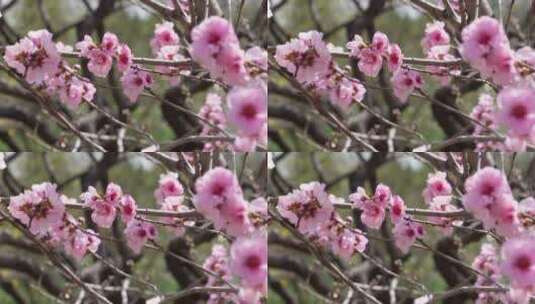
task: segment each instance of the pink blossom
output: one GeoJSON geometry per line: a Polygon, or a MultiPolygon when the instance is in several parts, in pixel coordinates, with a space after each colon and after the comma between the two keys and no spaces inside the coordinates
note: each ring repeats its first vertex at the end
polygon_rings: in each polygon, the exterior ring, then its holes
{"type": "Polygon", "coordinates": [[[220,214],[217,218],[212,219],[214,223],[214,227],[225,231],[229,234],[233,236],[240,236],[245,235],[251,232],[252,228],[251,223],[249,219],[248,212],[248,206],[246,201],[241,196],[237,196],[229,199],[223,204],[219,206],[220,214]]]}
{"type": "Polygon", "coordinates": [[[498,84],[503,85],[509,84],[514,81],[517,76],[517,71],[515,65],[514,59],[514,55],[513,51],[509,48],[501,48],[493,51],[487,58],[485,67],[480,67],[479,69],[483,76],[490,78],[498,84]]]}
{"type": "Polygon", "coordinates": [[[535,67],[535,50],[528,46],[526,46],[517,50],[515,54],[515,59],[524,63],[532,67],[535,67]]]}
{"type": "Polygon", "coordinates": [[[311,183],[301,184],[299,188],[288,194],[279,197],[278,202],[277,209],[282,216],[287,219],[290,223],[294,224],[301,233],[306,233],[313,232],[318,229],[327,224],[334,210],[333,203],[334,197],[328,194],[325,190],[325,185],[317,182],[309,182],[311,183]]]}
{"type": "Polygon", "coordinates": [[[195,187],[196,193],[193,198],[193,203],[198,211],[213,222],[216,229],[222,229],[232,235],[237,236],[249,233],[252,227],[248,217],[247,203],[243,198],[242,191],[234,174],[230,171],[221,167],[217,167],[209,171],[196,181],[195,187]]]}
{"type": "Polygon", "coordinates": [[[76,78],[72,78],[69,83],[66,83],[59,91],[60,100],[66,104],[70,107],[74,108],[78,107],[83,100],[90,101],[93,99],[96,89],[93,84],[87,81],[76,78]]]}
{"type": "MultiPolygon", "coordinates": [[[[182,218],[167,216],[166,217],[162,217],[162,221],[167,224],[168,224],[167,228],[175,234],[175,236],[183,236],[186,231],[186,226],[193,226],[195,223],[192,221],[188,221],[182,218]]],[[[161,210],[166,211],[174,212],[178,212],[182,213],[191,211],[188,207],[183,204],[184,196],[168,196],[161,204],[161,210]]]]}
{"type": "MultiPolygon", "coordinates": [[[[445,196],[437,195],[439,196],[434,196],[432,200],[429,204],[429,210],[433,211],[448,212],[458,211],[459,209],[452,204],[451,205],[452,196],[445,196]]],[[[454,221],[451,217],[447,217],[429,216],[428,221],[437,225],[438,225],[441,231],[444,235],[449,236],[453,233],[454,224],[459,225],[462,223],[459,221],[454,221]]]]}
{"type": "Polygon", "coordinates": [[[94,48],[88,52],[89,62],[87,66],[89,70],[96,76],[101,77],[106,77],[111,69],[113,61],[113,59],[111,55],[105,51],[98,48],[94,48]]]}
{"type": "Polygon", "coordinates": [[[398,44],[390,44],[388,51],[387,58],[387,64],[390,71],[393,72],[397,71],[401,66],[402,65],[404,56],[398,44]]]}
{"type": "Polygon", "coordinates": [[[464,59],[468,61],[473,67],[479,70],[484,77],[490,78],[497,83],[502,85],[510,83],[517,76],[517,72],[514,66],[514,54],[509,45],[508,39],[500,22],[490,17],[485,16],[477,19],[464,29],[462,33],[463,42],[460,47],[460,51],[464,59]]]}
{"type": "Polygon", "coordinates": [[[60,195],[56,190],[56,185],[48,183],[44,183],[31,186],[31,190],[27,190],[23,193],[10,198],[10,203],[8,209],[11,215],[25,225],[29,227],[30,232],[36,235],[44,234],[58,226],[62,224],[62,219],[65,213],[65,207],[60,195]]]}
{"type": "MultiPolygon", "coordinates": [[[[500,274],[500,270],[498,262],[498,256],[495,248],[492,244],[486,243],[481,246],[480,254],[473,260],[472,266],[473,268],[496,280],[500,274]]],[[[482,276],[478,276],[478,280],[482,276]]]]}
{"type": "Polygon", "coordinates": [[[393,230],[393,235],[395,239],[395,244],[405,255],[409,250],[416,240],[422,238],[424,235],[424,229],[422,225],[413,222],[409,220],[405,220],[398,222],[395,226],[393,230]]]}
{"type": "MultiPolygon", "coordinates": [[[[451,75],[460,75],[460,70],[456,67],[447,67],[435,66],[431,65],[426,67],[426,71],[432,74],[432,77],[438,80],[441,85],[447,85],[451,80],[451,75]]],[[[450,50],[450,45],[443,45],[441,46],[435,46],[431,48],[427,54],[427,58],[437,61],[452,61],[458,58],[448,53],[450,50]]]]}
{"type": "Polygon", "coordinates": [[[265,233],[257,233],[250,236],[238,238],[232,245],[230,251],[230,269],[232,273],[240,278],[242,285],[260,290],[264,289],[267,282],[267,273],[268,269],[267,258],[268,251],[267,236],[265,233]]]}
{"type": "Polygon", "coordinates": [[[233,45],[238,44],[238,39],[231,24],[224,18],[212,16],[206,19],[200,24],[194,28],[191,35],[192,37],[191,52],[192,58],[196,61],[201,62],[207,66],[213,66],[217,64],[213,56],[222,50],[227,45],[233,45]]]}
{"type": "Polygon", "coordinates": [[[492,210],[493,206],[511,195],[511,189],[510,189],[505,176],[501,171],[491,167],[486,167],[478,171],[466,180],[465,185],[466,194],[463,197],[463,204],[466,209],[472,213],[487,226],[493,227],[495,225],[495,221],[493,218],[492,210]]]}
{"type": "Polygon", "coordinates": [[[106,201],[102,200],[98,200],[91,205],[90,206],[92,210],[91,219],[100,227],[107,228],[111,227],[115,219],[116,215],[116,211],[115,207],[106,201]]]}
{"type": "MultiPolygon", "coordinates": [[[[496,128],[495,120],[496,120],[495,116],[496,107],[494,103],[493,97],[487,94],[481,94],[478,99],[478,103],[473,109],[470,116],[478,121],[482,124],[492,129],[496,128]]],[[[486,129],[481,126],[477,125],[476,124],[474,133],[479,134],[483,133],[486,129]]]]}
{"type": "Polygon", "coordinates": [[[237,196],[242,196],[242,191],[237,179],[233,173],[229,170],[221,167],[217,167],[210,170],[197,180],[195,184],[195,189],[196,193],[193,198],[193,203],[199,212],[210,218],[217,218],[220,213],[219,209],[222,204],[226,203],[227,200],[235,198],[237,196]]]}
{"type": "Polygon", "coordinates": [[[449,196],[452,192],[452,188],[447,180],[447,176],[445,172],[436,172],[434,173],[429,173],[427,179],[426,183],[426,187],[422,193],[422,195],[426,204],[430,204],[434,197],[439,196],[449,196]]]}
{"type": "MultiPolygon", "coordinates": [[[[488,243],[486,243],[481,246],[480,254],[473,260],[472,267],[485,275],[477,275],[477,279],[474,285],[478,287],[487,286],[493,286],[501,277],[501,272],[497,253],[495,247],[488,243]]],[[[476,301],[477,304],[494,303],[500,303],[503,299],[502,295],[498,293],[480,292],[476,301]]]]}
{"type": "Polygon", "coordinates": [[[501,270],[503,274],[509,278],[513,287],[526,290],[533,290],[535,287],[535,238],[530,235],[525,235],[515,238],[507,239],[503,245],[501,253],[502,257],[501,270]]]}
{"type": "Polygon", "coordinates": [[[267,51],[259,47],[255,47],[249,48],[245,53],[245,61],[251,75],[257,74],[261,75],[266,73],[268,69],[268,60],[267,51]]]}
{"type": "Polygon", "coordinates": [[[124,44],[121,44],[117,49],[117,67],[119,71],[124,72],[128,70],[131,66],[133,63],[133,55],[128,45],[124,44]]]}
{"type": "Polygon", "coordinates": [[[266,199],[262,197],[258,197],[250,202],[249,207],[249,218],[251,222],[257,230],[258,229],[263,228],[269,220],[268,205],[266,199]]]}
{"type": "Polygon", "coordinates": [[[277,46],[275,58],[280,65],[296,76],[297,80],[303,83],[309,83],[323,77],[328,73],[332,58],[329,50],[326,44],[323,40],[323,34],[316,31],[301,32],[297,39],[293,39],[286,44],[277,46]]]}
{"type": "Polygon", "coordinates": [[[349,200],[353,203],[356,208],[362,208],[366,202],[366,201],[370,200],[370,198],[363,187],[358,187],[356,192],[353,193],[349,195],[349,200]]]}
{"type": "Polygon", "coordinates": [[[392,82],[395,96],[404,104],[415,89],[420,89],[423,85],[423,80],[418,72],[401,68],[395,72],[392,78],[392,82]]]}
{"type": "Polygon", "coordinates": [[[326,228],[318,231],[319,237],[324,239],[325,245],[329,245],[333,253],[349,261],[349,259],[358,252],[364,252],[369,241],[361,230],[348,227],[347,223],[342,222],[341,220],[333,216],[326,228]]]}
{"type": "Polygon", "coordinates": [[[89,55],[89,51],[97,47],[94,42],[91,36],[87,35],[85,35],[83,40],[78,42],[75,44],[75,48],[79,50],[81,55],[84,57],[88,57],[89,55]]]}
{"type": "MultiPolygon", "coordinates": [[[[217,274],[222,278],[227,281],[232,279],[229,267],[229,260],[226,248],[219,244],[215,244],[217,245],[212,246],[211,254],[206,258],[203,264],[203,268],[217,274]]],[[[234,295],[227,293],[210,293],[207,303],[212,304],[217,304],[222,302],[229,301],[234,295]]],[[[224,285],[223,281],[213,276],[209,276],[205,285],[208,287],[216,287],[224,285]]]]}
{"type": "Polygon", "coordinates": [[[84,203],[85,204],[89,206],[92,204],[97,202],[98,201],[102,200],[102,198],[100,194],[98,193],[97,189],[92,186],[89,186],[87,191],[81,194],[80,197],[80,198],[84,203]]]}
{"type": "Polygon", "coordinates": [[[463,57],[470,62],[476,63],[482,61],[486,55],[495,49],[501,48],[508,44],[507,37],[502,26],[498,20],[487,16],[483,16],[475,20],[469,25],[462,30],[462,38],[463,42],[460,47],[460,51],[463,57]]]}
{"type": "Polygon", "coordinates": [[[121,197],[120,202],[120,211],[123,222],[127,224],[135,218],[137,210],[137,205],[135,200],[134,199],[131,195],[125,195],[121,197]]]}
{"type": "MultiPolygon", "coordinates": [[[[496,106],[494,102],[494,98],[487,94],[481,94],[479,97],[478,103],[472,110],[470,117],[480,122],[483,125],[475,125],[473,135],[490,135],[491,131],[497,128],[496,106]]],[[[476,150],[481,151],[498,150],[503,148],[503,143],[499,142],[488,141],[486,142],[478,142],[476,145],[476,150]]]]}
{"type": "MultiPolygon", "coordinates": [[[[208,93],[204,104],[201,108],[198,114],[202,118],[211,123],[209,124],[202,121],[201,122],[203,126],[202,130],[200,134],[205,136],[216,135],[220,134],[220,129],[224,129],[226,125],[226,118],[224,110],[223,110],[221,98],[216,94],[212,93],[208,93]]],[[[203,151],[211,151],[215,149],[224,149],[227,143],[220,141],[216,141],[214,142],[207,142],[204,144],[203,151]]]]}
{"type": "Polygon", "coordinates": [[[393,196],[390,208],[390,214],[392,223],[396,224],[397,223],[399,222],[405,217],[406,213],[406,206],[404,200],[398,195],[394,195],[396,196],[393,196]]]}
{"type": "Polygon", "coordinates": [[[232,26],[228,21],[222,18],[213,16],[206,19],[192,30],[192,42],[190,51],[192,58],[211,73],[212,77],[220,79],[229,84],[234,85],[243,85],[248,79],[248,75],[245,66],[244,53],[239,46],[239,42],[232,26]]]}
{"type": "Polygon", "coordinates": [[[30,83],[39,83],[57,71],[61,58],[56,45],[52,40],[52,34],[46,30],[28,31],[28,36],[32,41],[36,48],[35,52],[32,55],[27,67],[26,74],[26,80],[30,83]]]}
{"type": "Polygon", "coordinates": [[[262,295],[262,293],[254,289],[250,288],[240,288],[239,293],[238,291],[237,302],[235,303],[242,304],[260,304],[262,303],[261,299],[262,295]]]}
{"type": "Polygon", "coordinates": [[[381,226],[385,218],[385,209],[372,201],[368,201],[363,205],[362,210],[361,219],[364,224],[369,227],[373,229],[379,229],[381,226]]]}
{"type": "Polygon", "coordinates": [[[52,34],[45,30],[29,31],[27,37],[23,38],[18,43],[6,47],[4,58],[7,64],[21,74],[25,76],[26,81],[31,84],[37,84],[42,82],[56,73],[58,69],[61,59],[56,45],[52,40],[52,34]]]}
{"type": "Polygon", "coordinates": [[[359,35],[355,35],[353,39],[346,44],[346,48],[350,50],[350,56],[354,58],[356,58],[359,56],[362,49],[366,48],[366,44],[364,42],[363,38],[359,35]]]}
{"type": "Polygon", "coordinates": [[[108,183],[104,197],[104,198],[109,204],[114,206],[118,206],[120,201],[123,194],[121,187],[119,185],[112,183],[108,183]]]}
{"type": "Polygon", "coordinates": [[[526,86],[511,86],[503,89],[498,95],[497,100],[499,107],[497,111],[497,122],[507,127],[510,135],[514,137],[523,138],[529,138],[535,128],[535,104],[533,98],[535,91],[532,87],[526,86]]]}
{"type": "Polygon", "coordinates": [[[24,75],[31,59],[32,55],[36,50],[36,47],[30,39],[25,37],[18,42],[12,45],[7,46],[5,50],[4,60],[6,61],[7,65],[15,69],[19,74],[24,75]]]}
{"type": "Polygon", "coordinates": [[[361,72],[368,76],[372,77],[376,77],[380,71],[382,67],[383,59],[380,53],[370,48],[366,48],[360,51],[359,58],[358,67],[361,72]]]}
{"type": "Polygon", "coordinates": [[[143,91],[146,87],[150,87],[152,85],[153,81],[151,74],[136,67],[134,65],[125,72],[121,78],[121,81],[124,93],[132,103],[136,102],[139,96],[143,91]]]}
{"type": "Polygon", "coordinates": [[[521,231],[521,226],[520,221],[518,215],[518,204],[511,195],[501,195],[490,208],[490,213],[492,218],[494,222],[493,225],[497,233],[500,235],[508,237],[512,237],[519,234],[521,231]]]}
{"type": "Polygon", "coordinates": [[[350,79],[343,76],[337,79],[333,79],[332,88],[329,89],[329,93],[330,101],[334,104],[338,105],[344,109],[346,109],[355,102],[361,102],[366,94],[366,90],[364,86],[356,79],[350,79]]]}
{"type": "Polygon", "coordinates": [[[303,42],[305,48],[302,53],[302,56],[299,63],[299,68],[297,72],[296,78],[303,83],[314,81],[317,77],[321,77],[327,73],[332,59],[326,44],[323,40],[323,34],[316,31],[311,31],[298,34],[299,40],[303,42]]]}
{"type": "Polygon", "coordinates": [[[297,72],[298,67],[300,64],[303,50],[307,48],[304,42],[298,39],[293,39],[288,42],[284,44],[277,46],[275,55],[274,56],[278,64],[282,67],[286,69],[289,73],[294,74],[297,72]]]}
{"type": "Polygon", "coordinates": [[[215,78],[220,79],[224,82],[231,85],[244,85],[249,79],[246,67],[245,66],[244,51],[237,45],[226,45],[217,56],[216,66],[212,68],[206,67],[210,72],[211,76],[215,78]]]}
{"type": "Polygon", "coordinates": [[[184,193],[184,189],[182,185],[178,179],[178,173],[168,172],[169,173],[160,175],[159,184],[157,189],[155,190],[154,195],[158,203],[162,203],[167,197],[173,197],[182,196],[184,193]]]}
{"type": "Polygon", "coordinates": [[[98,250],[101,240],[96,236],[94,231],[90,229],[83,231],[79,229],[75,229],[70,237],[66,240],[64,246],[66,253],[70,255],[75,258],[78,262],[81,261],[87,252],[88,251],[95,253],[98,250]]]}
{"type": "Polygon", "coordinates": [[[424,37],[421,42],[422,47],[424,51],[424,53],[428,53],[432,48],[436,46],[449,45],[450,43],[450,36],[446,31],[444,22],[437,21],[427,24],[426,27],[424,37]]]}
{"type": "Polygon", "coordinates": [[[174,30],[174,25],[170,22],[166,21],[156,25],[155,32],[154,30],[154,35],[150,42],[153,54],[157,54],[163,46],[178,45],[179,41],[179,38],[177,34],[174,30]]]}
{"type": "Polygon", "coordinates": [[[263,87],[255,86],[248,87],[235,87],[227,94],[227,102],[229,107],[228,114],[228,119],[239,129],[240,133],[246,136],[254,136],[260,132],[267,121],[267,92],[263,87]]]}
{"type": "Polygon", "coordinates": [[[380,206],[384,208],[385,208],[391,203],[392,197],[392,193],[390,189],[387,185],[381,183],[377,185],[373,198],[373,201],[380,206]]]}
{"type": "Polygon", "coordinates": [[[373,229],[379,229],[384,221],[386,212],[386,207],[392,202],[392,195],[389,187],[380,183],[376,189],[374,196],[371,198],[368,197],[364,189],[359,187],[356,193],[351,194],[349,197],[350,201],[358,208],[362,210],[361,217],[361,221],[367,226],[373,229]]]}
{"type": "Polygon", "coordinates": [[[152,224],[142,221],[136,220],[132,220],[127,226],[124,232],[126,237],[128,247],[136,254],[139,254],[145,244],[149,240],[154,240],[157,236],[157,232],[156,228],[152,224]]]}
{"type": "Polygon", "coordinates": [[[103,36],[100,48],[108,54],[112,56],[115,52],[119,45],[119,41],[116,35],[112,33],[106,32],[103,36]]]}
{"type": "Polygon", "coordinates": [[[524,229],[531,229],[534,227],[532,227],[535,223],[533,219],[535,218],[535,198],[533,197],[529,197],[524,199],[519,203],[518,208],[518,216],[521,223],[524,229]]]}
{"type": "Polygon", "coordinates": [[[372,41],[370,47],[373,51],[380,54],[380,55],[384,55],[387,53],[389,46],[389,40],[387,36],[384,33],[380,32],[375,32],[373,38],[372,36],[372,41]]]}
{"type": "Polygon", "coordinates": [[[233,143],[233,150],[236,152],[254,152],[258,144],[265,145],[267,144],[267,124],[263,124],[261,130],[259,133],[252,136],[241,136],[239,133],[238,135],[233,143]]]}

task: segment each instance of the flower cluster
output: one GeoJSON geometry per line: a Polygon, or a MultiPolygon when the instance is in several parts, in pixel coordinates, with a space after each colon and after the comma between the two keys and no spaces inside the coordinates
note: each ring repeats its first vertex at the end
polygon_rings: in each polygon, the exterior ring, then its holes
{"type": "Polygon", "coordinates": [[[239,44],[238,38],[231,24],[224,18],[214,16],[206,19],[200,24],[194,28],[191,34],[192,41],[190,51],[193,60],[197,62],[204,68],[210,71],[211,76],[224,82],[230,85],[244,85],[249,79],[245,66],[244,53],[239,44]]]}
{"type": "Polygon", "coordinates": [[[431,204],[434,198],[438,196],[449,196],[452,192],[452,188],[450,184],[447,180],[447,176],[445,172],[437,172],[429,174],[426,182],[426,186],[422,193],[422,195],[426,204],[431,204]]]}
{"type": "Polygon", "coordinates": [[[376,32],[373,36],[371,43],[368,46],[360,35],[355,35],[352,41],[348,42],[346,46],[350,51],[350,57],[358,59],[358,67],[361,72],[367,76],[373,77],[377,77],[382,68],[384,62],[386,62],[388,67],[391,72],[395,72],[401,67],[403,59],[403,55],[400,48],[397,44],[391,44],[387,36],[381,32],[376,32]]]}
{"type": "Polygon", "coordinates": [[[227,94],[228,114],[228,121],[237,127],[238,131],[238,137],[235,143],[235,151],[253,151],[258,142],[263,145],[267,144],[267,117],[268,119],[267,104],[268,97],[267,88],[262,83],[256,82],[247,86],[235,87],[227,94]]]}
{"type": "Polygon", "coordinates": [[[11,197],[8,209],[12,216],[28,228],[30,232],[36,236],[53,244],[62,244],[66,252],[78,260],[81,260],[85,255],[87,251],[96,252],[100,244],[100,240],[92,230],[88,229],[81,229],[77,220],[66,212],[65,204],[71,201],[67,197],[57,192],[56,186],[50,183],[34,184],[31,189],[24,192],[16,196],[11,197]]]}
{"type": "Polygon", "coordinates": [[[17,219],[23,224],[27,226],[31,233],[38,235],[45,235],[60,225],[65,213],[64,199],[56,190],[56,186],[49,183],[44,183],[32,186],[31,190],[27,190],[20,194],[11,198],[9,209],[12,216],[17,219]]]}
{"type": "Polygon", "coordinates": [[[535,103],[533,99],[535,92],[535,86],[531,83],[525,83],[504,88],[498,95],[497,99],[498,105],[498,109],[496,112],[496,121],[507,128],[508,134],[506,145],[510,150],[519,151],[526,150],[526,143],[535,143],[535,103]]]}
{"type": "MultiPolygon", "coordinates": [[[[267,274],[268,270],[267,257],[268,250],[266,224],[268,216],[266,199],[258,198],[249,203],[244,199],[242,190],[236,177],[231,171],[221,167],[217,167],[210,170],[197,180],[195,184],[195,194],[193,198],[193,203],[197,211],[213,222],[216,229],[221,229],[231,235],[236,237],[230,247],[230,254],[222,245],[215,245],[210,256],[206,259],[203,267],[217,274],[226,281],[235,277],[240,279],[240,289],[238,295],[225,293],[210,295],[208,303],[221,303],[229,300],[235,303],[243,303],[258,304],[263,296],[267,296],[267,274]]],[[[206,283],[207,287],[223,286],[224,282],[210,277],[206,283]]]]}
{"type": "Polygon", "coordinates": [[[355,102],[359,102],[363,100],[366,90],[359,80],[347,76],[337,65],[333,60],[328,45],[322,40],[324,35],[316,31],[310,31],[308,32],[300,33],[298,37],[285,44],[277,46],[275,57],[278,64],[296,77],[297,81],[313,90],[318,94],[328,96],[331,102],[344,108],[346,108],[355,102]]]}
{"type": "MultiPolygon", "coordinates": [[[[239,278],[241,283],[240,289],[238,294],[223,293],[211,293],[207,303],[213,304],[232,301],[233,303],[248,304],[254,304],[261,303],[262,296],[267,294],[267,277],[268,269],[267,258],[268,246],[266,232],[258,232],[246,237],[241,237],[234,241],[230,248],[230,252],[223,246],[219,244],[213,245],[211,254],[206,259],[203,265],[204,268],[216,274],[225,281],[228,281],[235,277],[239,278]]],[[[224,286],[224,282],[221,279],[209,276],[206,287],[217,287],[224,286]]]]}
{"type": "MultiPolygon", "coordinates": [[[[437,61],[447,61],[456,59],[456,57],[450,54],[450,37],[445,28],[445,23],[437,21],[426,25],[425,33],[421,43],[423,51],[427,58],[437,61]]],[[[460,74],[460,70],[453,68],[430,65],[425,69],[430,73],[443,85],[447,85],[450,81],[450,74],[458,75],[460,74]]]]}
{"type": "Polygon", "coordinates": [[[33,84],[40,84],[51,75],[55,74],[61,61],[61,58],[57,46],[52,40],[52,34],[45,30],[38,30],[36,31],[31,31],[23,38],[18,42],[13,45],[7,46],[5,52],[4,59],[9,66],[16,70],[19,74],[23,75],[28,83],[33,84]]]}
{"type": "MultiPolygon", "coordinates": [[[[411,70],[402,67],[404,56],[398,44],[390,43],[387,36],[381,32],[376,32],[372,38],[371,44],[367,45],[361,36],[356,35],[352,41],[348,42],[346,46],[350,52],[350,57],[358,59],[358,68],[364,75],[372,77],[377,77],[385,62],[387,67],[393,74],[391,81],[394,89],[394,95],[402,102],[406,102],[410,94],[415,90],[423,86],[423,80],[418,72],[411,70]]],[[[430,47],[433,40],[425,43],[430,47]]]]}
{"type": "MultiPolygon", "coordinates": [[[[218,127],[224,126],[227,121],[237,129],[237,137],[234,143],[234,151],[253,151],[258,144],[267,145],[267,86],[265,78],[267,74],[267,53],[259,47],[254,47],[244,52],[239,45],[239,41],[231,24],[225,19],[218,17],[210,17],[205,20],[192,31],[192,41],[190,52],[193,59],[210,72],[211,76],[233,87],[228,93],[227,98],[228,112],[226,118],[221,115],[220,103],[212,97],[206,100],[212,102],[201,109],[200,115],[218,127]]],[[[211,126],[204,124],[203,133],[208,134],[215,134],[220,133],[211,126]]],[[[214,144],[207,144],[204,149],[214,149],[214,144]]],[[[225,146],[220,143],[216,143],[215,146],[225,146]]]]}
{"type": "Polygon", "coordinates": [[[376,188],[375,193],[371,198],[368,196],[365,189],[360,186],[357,191],[349,196],[349,200],[353,203],[354,206],[362,211],[361,218],[362,223],[373,229],[379,229],[385,219],[386,209],[392,202],[392,194],[389,187],[380,183],[376,188]]]}
{"type": "MultiPolygon", "coordinates": [[[[154,192],[154,196],[162,211],[185,213],[192,211],[189,207],[184,204],[184,188],[178,178],[178,173],[170,172],[160,176],[158,187],[154,192]]],[[[183,236],[188,226],[190,227],[194,225],[193,221],[178,217],[165,216],[160,219],[165,225],[168,230],[178,236],[183,236]]]]}
{"type": "Polygon", "coordinates": [[[397,195],[393,195],[389,187],[383,184],[379,184],[376,188],[373,197],[368,196],[364,188],[359,187],[355,193],[349,195],[349,199],[353,204],[354,207],[362,211],[361,216],[362,223],[368,227],[374,229],[379,229],[385,220],[386,210],[390,209],[391,220],[394,225],[393,232],[396,246],[404,253],[407,253],[410,248],[417,238],[422,238],[424,234],[423,226],[413,221],[411,217],[406,214],[406,207],[402,198],[397,195]]]}
{"type": "MultiPolygon", "coordinates": [[[[473,133],[475,135],[491,135],[491,132],[497,129],[496,114],[496,105],[494,104],[494,100],[492,96],[487,94],[481,94],[478,99],[478,103],[472,110],[469,116],[481,124],[475,125],[473,133]]],[[[497,150],[503,148],[503,144],[499,142],[486,141],[484,142],[480,142],[476,144],[476,151],[497,150]]]]}
{"type": "MultiPolygon", "coordinates": [[[[197,211],[214,223],[215,228],[222,230],[233,236],[242,236],[250,234],[255,228],[251,219],[257,216],[262,216],[258,213],[265,213],[250,207],[250,203],[245,200],[242,189],[235,175],[229,170],[222,167],[217,167],[210,170],[197,180],[195,184],[195,194],[193,197],[193,203],[197,211]]],[[[259,209],[267,209],[267,204],[259,209]]]]}
{"type": "Polygon", "coordinates": [[[347,259],[351,258],[355,253],[364,251],[368,241],[363,232],[358,229],[351,227],[350,223],[342,220],[337,214],[334,209],[334,205],[339,199],[325,191],[325,185],[317,182],[310,182],[312,183],[302,184],[299,188],[288,194],[278,198],[278,202],[277,209],[282,216],[297,228],[298,231],[309,236],[313,240],[326,247],[330,247],[335,254],[347,259]]]}
{"type": "Polygon", "coordinates": [[[523,235],[506,241],[502,246],[502,253],[501,273],[509,279],[512,288],[508,296],[517,301],[517,303],[528,303],[531,296],[534,296],[535,286],[535,258],[534,254],[535,246],[535,237],[532,235],[523,235]]]}
{"type": "Polygon", "coordinates": [[[489,78],[496,83],[502,85],[510,84],[517,76],[517,72],[514,66],[514,53],[511,48],[508,39],[501,23],[497,20],[486,15],[475,20],[462,31],[462,43],[460,46],[460,52],[464,59],[480,72],[482,76],[489,78]]]}
{"type": "Polygon", "coordinates": [[[13,45],[7,46],[5,52],[4,59],[8,65],[21,75],[24,75],[26,81],[31,84],[40,85],[46,85],[47,93],[59,95],[60,100],[71,107],[77,107],[83,100],[90,101],[93,99],[96,89],[88,80],[78,75],[75,69],[70,66],[60,56],[60,51],[69,51],[73,49],[60,43],[56,44],[52,41],[52,34],[45,30],[39,30],[35,31],[30,31],[28,35],[13,45]]]}
{"type": "MultiPolygon", "coordinates": [[[[224,110],[222,106],[222,101],[220,96],[216,94],[210,93],[206,97],[204,104],[201,108],[198,115],[211,124],[205,123],[204,122],[202,130],[200,134],[204,136],[211,136],[219,134],[219,129],[224,129],[227,122],[224,110]]],[[[212,151],[219,148],[223,148],[227,145],[225,143],[220,141],[214,142],[208,142],[204,144],[203,151],[212,151]]]]}
{"type": "Polygon", "coordinates": [[[513,236],[519,233],[521,227],[518,216],[518,203],[514,198],[504,173],[497,169],[490,167],[485,167],[477,172],[466,180],[465,185],[466,192],[462,198],[464,207],[478,219],[482,221],[486,228],[494,228],[500,234],[506,236],[513,236]]]}

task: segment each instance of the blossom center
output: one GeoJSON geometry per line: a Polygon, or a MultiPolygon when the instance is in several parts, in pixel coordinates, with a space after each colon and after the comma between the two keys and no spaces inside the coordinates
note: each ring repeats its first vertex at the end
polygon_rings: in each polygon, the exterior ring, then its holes
{"type": "Polygon", "coordinates": [[[514,106],[511,111],[512,116],[519,120],[520,120],[524,119],[527,115],[527,110],[525,106],[520,104],[514,106]]]}
{"type": "Polygon", "coordinates": [[[529,257],[524,255],[523,255],[519,257],[518,257],[515,263],[515,267],[516,267],[522,271],[528,271],[531,266],[531,261],[529,257]]]}
{"type": "Polygon", "coordinates": [[[246,266],[251,269],[257,269],[261,264],[261,260],[259,256],[255,255],[250,255],[252,256],[248,256],[245,262],[246,266]]]}
{"type": "Polygon", "coordinates": [[[247,104],[242,108],[241,115],[245,117],[246,119],[251,120],[255,118],[257,113],[255,106],[252,104],[247,104]]]}

